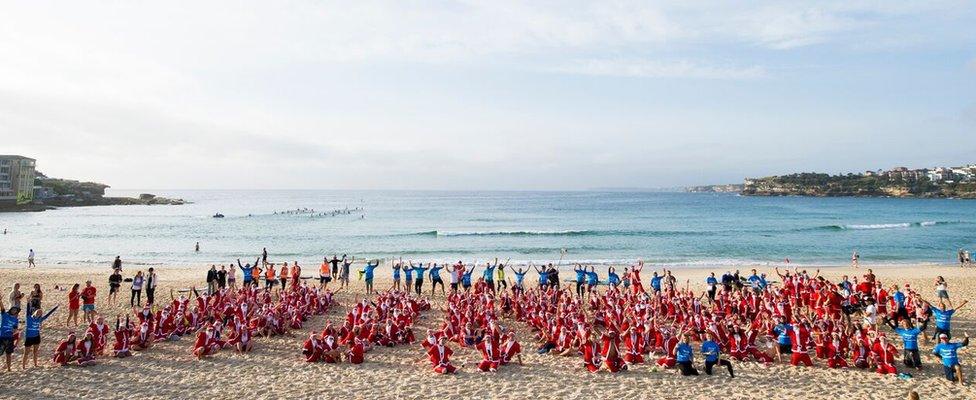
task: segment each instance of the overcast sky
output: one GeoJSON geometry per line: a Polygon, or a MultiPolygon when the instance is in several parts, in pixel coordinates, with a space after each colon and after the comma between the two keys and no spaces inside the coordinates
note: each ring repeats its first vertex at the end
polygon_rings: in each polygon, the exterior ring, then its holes
{"type": "Polygon", "coordinates": [[[976,162],[976,1],[644,2],[614,1],[401,1],[328,1],[0,2],[0,152],[36,157],[39,170],[53,176],[100,181],[118,188],[194,189],[213,188],[487,189],[583,189],[597,187],[649,187],[738,182],[744,177],[804,171],[843,172],[867,169],[976,162]]]}

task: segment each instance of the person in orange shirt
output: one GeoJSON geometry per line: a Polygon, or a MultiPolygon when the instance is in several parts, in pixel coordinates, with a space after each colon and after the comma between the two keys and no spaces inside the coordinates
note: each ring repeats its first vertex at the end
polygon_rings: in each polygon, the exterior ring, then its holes
{"type": "Polygon", "coordinates": [[[290,270],[287,262],[285,262],[279,272],[278,276],[281,286],[281,290],[285,290],[288,277],[290,273],[290,270]]]}
{"type": "Polygon", "coordinates": [[[273,263],[269,263],[267,269],[265,273],[266,282],[265,289],[269,291],[276,285],[275,264],[273,263]]]}
{"type": "Polygon", "coordinates": [[[320,267],[320,289],[326,289],[328,285],[332,280],[330,264],[328,258],[329,257],[325,257],[320,267]]]}

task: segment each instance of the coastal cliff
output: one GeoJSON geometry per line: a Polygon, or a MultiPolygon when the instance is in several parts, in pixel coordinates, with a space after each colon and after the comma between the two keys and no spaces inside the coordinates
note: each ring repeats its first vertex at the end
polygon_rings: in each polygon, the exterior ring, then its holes
{"type": "Polygon", "coordinates": [[[801,196],[824,197],[895,197],[918,198],[957,198],[976,199],[976,182],[934,182],[925,176],[909,179],[879,175],[870,176],[858,174],[832,175],[817,173],[801,173],[797,174],[750,179],[746,179],[741,194],[752,196],[801,196]]]}
{"type": "Polygon", "coordinates": [[[29,204],[0,206],[0,211],[16,212],[21,211],[42,211],[62,207],[98,206],[109,205],[181,205],[187,203],[182,199],[174,199],[162,197],[147,193],[141,194],[137,197],[105,197],[105,190],[111,186],[95,182],[83,182],[75,180],[56,178],[50,178],[39,172],[35,180],[35,194],[34,201],[29,204]]]}

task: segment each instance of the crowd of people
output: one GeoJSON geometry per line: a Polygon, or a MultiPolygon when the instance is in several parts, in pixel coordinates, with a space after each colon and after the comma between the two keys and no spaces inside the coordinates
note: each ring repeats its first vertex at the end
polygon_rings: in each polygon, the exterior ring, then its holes
{"type": "MultiPolygon", "coordinates": [[[[578,359],[578,366],[589,371],[621,372],[641,363],[678,371],[682,375],[712,374],[716,365],[734,376],[734,362],[783,363],[801,367],[851,368],[904,376],[923,367],[921,350],[932,339],[931,353],[940,360],[947,380],[964,381],[957,349],[968,344],[968,337],[953,342],[952,316],[968,302],[952,303],[945,279],[935,281],[935,299],[928,300],[913,288],[880,281],[869,268],[864,275],[831,282],[816,272],[775,269],[775,282],[754,270],[747,276],[729,271],[719,277],[712,273],[704,278],[705,290],[695,293],[688,280],[681,284],[670,270],[653,271],[645,290],[642,261],[618,271],[610,267],[604,280],[593,266],[575,265],[573,285],[562,285],[557,265],[514,266],[496,260],[478,265],[459,262],[450,265],[397,260],[390,263],[394,282],[389,289],[373,288],[374,271],[385,263],[369,260],[359,272],[366,285],[366,296],[351,306],[341,326],[326,325],[320,332],[309,334],[300,351],[307,362],[362,363],[367,352],[374,347],[416,344],[414,322],[433,305],[423,295],[443,296],[443,321],[419,342],[436,373],[455,373],[451,345],[474,349],[482,356],[476,368],[490,373],[513,361],[522,362],[522,347],[512,326],[505,326],[501,319],[527,327],[536,341],[532,346],[536,353],[578,359]],[[532,269],[538,274],[538,283],[531,288],[523,279],[532,269]],[[451,286],[446,289],[440,271],[448,272],[451,286]],[[897,354],[895,335],[901,340],[901,362],[897,354]],[[505,270],[515,275],[510,283],[505,270]]],[[[97,291],[91,281],[67,289],[68,313],[66,324],[77,329],[79,309],[83,313],[83,334],[72,331],[55,346],[52,359],[57,365],[90,365],[103,355],[121,358],[152,348],[154,343],[194,336],[191,354],[198,358],[211,356],[228,347],[244,353],[252,349],[254,337],[289,335],[314,315],[321,315],[337,304],[330,283],[339,276],[340,291],[348,287],[348,273],[354,257],[324,257],[317,286],[306,283],[298,263],[271,263],[265,250],[251,263],[209,268],[206,277],[206,290],[188,289],[170,292],[170,301],[158,304],[154,291],[158,277],[152,267],[145,276],[140,270],[132,279],[122,279],[121,259],[116,259],[109,281],[108,301],[114,304],[121,282],[132,282],[131,314],[116,314],[114,331],[104,315],[95,309],[97,291]],[[136,292],[144,289],[148,297],[144,306],[136,292]],[[235,274],[240,269],[243,285],[237,287],[235,274]]],[[[17,283],[1,307],[0,344],[9,371],[13,349],[23,341],[23,368],[32,357],[36,367],[42,324],[58,309],[42,310],[44,295],[39,284],[25,295],[17,283]],[[24,329],[19,329],[21,309],[25,310],[24,329]]]]}

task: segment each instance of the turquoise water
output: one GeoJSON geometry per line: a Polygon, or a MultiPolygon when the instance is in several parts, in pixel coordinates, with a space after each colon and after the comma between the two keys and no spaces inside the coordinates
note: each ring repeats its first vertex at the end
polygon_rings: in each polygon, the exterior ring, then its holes
{"type": "MultiPolygon", "coordinates": [[[[123,206],[68,208],[40,213],[0,214],[0,227],[10,231],[0,238],[0,261],[24,260],[30,247],[44,263],[108,263],[116,254],[133,263],[210,263],[252,257],[267,247],[275,260],[313,262],[325,255],[346,253],[362,257],[402,257],[418,260],[483,260],[495,257],[524,261],[555,261],[565,248],[563,259],[599,262],[631,261],[638,258],[665,265],[731,265],[780,262],[789,257],[795,263],[846,264],[855,247],[865,263],[953,262],[958,248],[976,248],[976,201],[867,198],[744,197],[726,194],[588,192],[482,192],[282,191],[173,191],[156,193],[195,202],[184,206],[123,206]],[[307,208],[323,211],[362,206],[366,212],[335,216],[273,215],[276,210],[307,208]],[[210,218],[216,211],[227,215],[224,219],[210,218]],[[196,241],[201,242],[201,253],[192,251],[196,241]]],[[[114,191],[113,195],[134,195],[139,193],[114,191]]]]}

